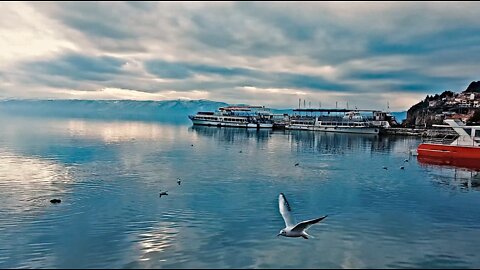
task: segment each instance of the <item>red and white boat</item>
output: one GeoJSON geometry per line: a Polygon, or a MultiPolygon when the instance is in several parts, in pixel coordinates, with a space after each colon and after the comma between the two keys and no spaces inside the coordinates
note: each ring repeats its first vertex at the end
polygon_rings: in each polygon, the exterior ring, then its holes
{"type": "Polygon", "coordinates": [[[457,120],[451,119],[444,120],[444,122],[449,125],[434,125],[438,127],[451,127],[459,135],[456,139],[448,141],[444,140],[434,140],[426,141],[420,144],[417,150],[419,160],[426,157],[431,158],[437,158],[444,161],[449,161],[456,159],[462,160],[467,159],[480,163],[480,137],[476,137],[476,130],[480,130],[480,126],[467,126],[463,123],[457,120]]]}

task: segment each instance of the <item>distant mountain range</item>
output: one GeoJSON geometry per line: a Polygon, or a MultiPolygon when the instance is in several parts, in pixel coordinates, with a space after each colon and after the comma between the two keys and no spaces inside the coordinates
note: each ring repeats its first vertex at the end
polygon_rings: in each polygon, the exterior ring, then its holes
{"type": "Polygon", "coordinates": [[[0,100],[0,113],[6,113],[18,115],[31,115],[47,117],[70,117],[100,119],[111,119],[134,120],[151,121],[184,122],[189,122],[188,115],[194,114],[198,111],[212,111],[222,106],[227,106],[227,103],[207,100],[179,100],[157,101],[111,100],[0,100]]]}
{"type": "MultiPolygon", "coordinates": [[[[70,117],[100,119],[114,119],[152,121],[187,123],[190,121],[187,116],[190,114],[194,114],[199,111],[214,111],[220,107],[230,105],[226,103],[208,100],[177,100],[155,101],[115,100],[24,100],[12,99],[10,100],[0,100],[0,113],[18,115],[29,115],[53,117],[70,117]]],[[[293,109],[270,109],[274,113],[282,114],[284,113],[293,114],[293,109]]],[[[392,113],[397,119],[400,123],[406,116],[406,112],[396,112],[392,113]]]]}

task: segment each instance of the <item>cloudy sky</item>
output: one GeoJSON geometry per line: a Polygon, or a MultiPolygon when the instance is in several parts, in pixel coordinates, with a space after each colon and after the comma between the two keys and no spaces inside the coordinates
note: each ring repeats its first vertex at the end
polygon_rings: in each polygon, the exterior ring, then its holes
{"type": "Polygon", "coordinates": [[[0,22],[0,98],[117,99],[160,100],[184,98],[267,105],[275,108],[296,107],[300,98],[313,106],[334,107],[336,102],[343,108],[348,101],[350,107],[384,109],[388,101],[392,110],[404,110],[428,95],[447,90],[460,91],[465,89],[471,81],[480,79],[480,3],[454,2],[385,3],[377,2],[320,2],[316,3],[252,2],[169,3],[141,2],[70,2],[54,3],[2,2],[0,22]]]}

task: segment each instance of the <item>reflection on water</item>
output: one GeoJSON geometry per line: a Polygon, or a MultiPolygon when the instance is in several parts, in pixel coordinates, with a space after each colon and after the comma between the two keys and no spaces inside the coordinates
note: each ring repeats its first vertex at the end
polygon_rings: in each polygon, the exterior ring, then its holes
{"type": "Polygon", "coordinates": [[[138,236],[139,240],[139,245],[138,249],[141,250],[142,256],[138,259],[141,261],[145,261],[150,260],[152,255],[158,254],[164,251],[169,248],[173,245],[175,241],[175,237],[178,233],[177,229],[172,227],[173,223],[160,223],[155,226],[157,229],[147,232],[143,233],[138,236]]]}
{"type": "Polygon", "coordinates": [[[478,171],[449,166],[427,165],[409,155],[409,150],[418,147],[419,139],[315,132],[204,127],[137,122],[116,122],[72,119],[0,118],[0,262],[0,268],[247,268],[381,268],[409,268],[422,267],[445,268],[474,268],[480,266],[480,259],[474,252],[480,244],[480,210],[477,206],[480,202],[478,171]],[[284,225],[278,210],[278,195],[281,191],[286,193],[297,218],[302,220],[329,213],[326,220],[308,231],[317,238],[307,240],[274,237],[284,225]],[[53,196],[63,200],[58,206],[48,203],[53,196]],[[169,196],[158,197],[159,190],[168,190],[169,196]],[[176,177],[182,178],[182,186],[177,186],[176,177]]]}
{"type": "Polygon", "coordinates": [[[49,225],[56,220],[64,220],[68,216],[53,217],[47,213],[57,206],[50,204],[52,198],[63,198],[71,196],[71,187],[74,183],[74,178],[70,167],[60,164],[54,160],[33,156],[22,156],[6,150],[0,146],[0,266],[7,267],[24,265],[24,267],[43,267],[52,263],[52,257],[53,243],[39,240],[40,231],[48,229],[49,225]],[[22,260],[16,255],[24,252],[29,252],[38,256],[22,260]],[[27,233],[23,228],[30,228],[27,233]],[[4,263],[16,261],[14,264],[4,263]]]}
{"type": "Polygon", "coordinates": [[[136,122],[102,122],[88,121],[76,119],[66,121],[66,127],[70,136],[88,138],[101,140],[106,143],[123,142],[134,140],[156,140],[160,139],[167,140],[174,140],[176,135],[175,126],[167,125],[162,126],[150,123],[136,122]]]}
{"type": "Polygon", "coordinates": [[[267,140],[277,140],[273,135],[288,139],[289,146],[297,149],[310,150],[327,154],[343,154],[357,150],[361,150],[367,152],[394,152],[408,156],[408,150],[413,147],[418,142],[414,139],[408,137],[401,141],[397,140],[394,137],[384,136],[385,137],[359,134],[350,134],[326,132],[316,132],[293,130],[276,130],[260,129],[228,128],[223,128],[204,126],[192,126],[188,129],[198,135],[211,137],[217,140],[232,143],[244,140],[245,141],[252,139],[252,138],[258,142],[266,143],[267,140]]]}
{"type": "Polygon", "coordinates": [[[233,143],[236,141],[246,141],[250,139],[254,139],[259,142],[264,142],[269,139],[270,135],[273,131],[269,129],[257,129],[235,128],[227,128],[204,126],[192,126],[188,129],[195,134],[211,137],[216,140],[229,143],[233,143]]]}
{"type": "Polygon", "coordinates": [[[477,160],[469,159],[446,159],[423,157],[417,157],[417,158],[420,165],[426,168],[434,177],[436,183],[453,188],[458,188],[470,190],[480,190],[480,164],[477,160]]]}
{"type": "Polygon", "coordinates": [[[480,163],[478,160],[474,159],[470,159],[454,158],[450,159],[446,158],[434,158],[430,157],[418,156],[417,158],[420,164],[427,166],[431,165],[439,167],[442,167],[461,168],[473,171],[480,171],[480,163]]]}
{"type": "Polygon", "coordinates": [[[67,186],[72,183],[72,175],[69,167],[63,166],[52,160],[44,159],[36,157],[26,157],[17,155],[0,148],[0,188],[1,192],[0,203],[2,206],[0,209],[0,214],[6,215],[19,211],[27,211],[37,209],[48,204],[50,199],[55,196],[65,195],[67,186]]]}

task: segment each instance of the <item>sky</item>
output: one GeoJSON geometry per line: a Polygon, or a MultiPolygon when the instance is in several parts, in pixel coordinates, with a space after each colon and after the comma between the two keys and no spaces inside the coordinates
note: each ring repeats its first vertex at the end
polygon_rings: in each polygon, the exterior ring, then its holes
{"type": "Polygon", "coordinates": [[[471,2],[158,2],[0,2],[0,99],[122,99],[145,100],[202,99],[283,108],[298,107],[299,98],[309,107],[356,107],[363,109],[381,109],[406,110],[429,94],[441,93],[446,90],[459,92],[465,90],[469,83],[480,79],[480,3],[471,2]]]}

